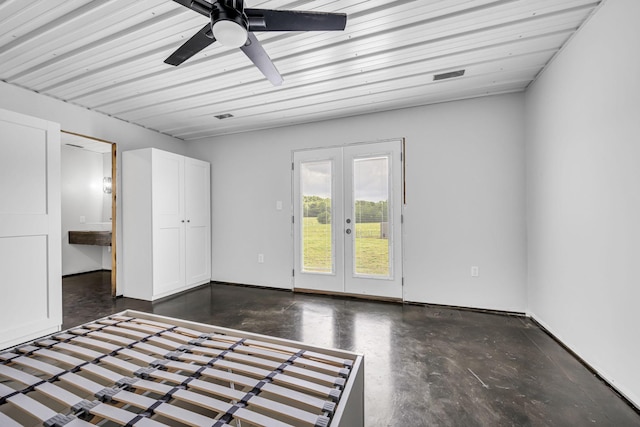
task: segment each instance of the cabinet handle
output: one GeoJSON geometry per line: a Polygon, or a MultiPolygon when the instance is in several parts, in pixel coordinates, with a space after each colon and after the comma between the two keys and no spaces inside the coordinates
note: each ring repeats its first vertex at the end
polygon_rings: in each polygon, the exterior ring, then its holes
{"type": "Polygon", "coordinates": [[[181,220],[182,223],[186,222],[184,221],[186,220],[181,220]]]}
{"type": "Polygon", "coordinates": [[[187,223],[190,223],[190,220],[187,220],[187,223]]]}

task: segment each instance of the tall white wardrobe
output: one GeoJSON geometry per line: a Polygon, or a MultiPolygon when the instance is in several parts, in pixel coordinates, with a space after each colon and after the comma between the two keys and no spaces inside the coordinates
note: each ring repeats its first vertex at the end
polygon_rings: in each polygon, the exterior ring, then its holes
{"type": "Polygon", "coordinates": [[[211,273],[210,198],[210,163],[151,148],[122,152],[122,182],[123,236],[123,294],[128,297],[152,301],[210,282],[211,273]]]}

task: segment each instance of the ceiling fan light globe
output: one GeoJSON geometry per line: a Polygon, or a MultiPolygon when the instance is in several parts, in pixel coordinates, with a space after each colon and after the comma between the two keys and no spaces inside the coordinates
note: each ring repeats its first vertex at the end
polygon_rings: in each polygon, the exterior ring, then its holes
{"type": "Polygon", "coordinates": [[[213,34],[216,40],[220,42],[223,46],[238,48],[243,46],[247,43],[248,34],[246,28],[234,21],[228,20],[219,20],[213,24],[212,29],[213,34]]]}

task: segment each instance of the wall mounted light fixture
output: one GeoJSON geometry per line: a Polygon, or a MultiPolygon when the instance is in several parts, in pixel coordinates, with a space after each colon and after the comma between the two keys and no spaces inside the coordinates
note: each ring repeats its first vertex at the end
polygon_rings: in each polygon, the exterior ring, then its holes
{"type": "Polygon", "coordinates": [[[105,177],[103,180],[103,192],[109,194],[113,193],[112,192],[112,178],[110,177],[105,177]]]}

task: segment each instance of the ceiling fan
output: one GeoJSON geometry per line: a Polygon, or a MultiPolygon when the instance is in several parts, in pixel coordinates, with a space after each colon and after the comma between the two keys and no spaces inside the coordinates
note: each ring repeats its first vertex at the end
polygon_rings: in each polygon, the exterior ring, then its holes
{"type": "Polygon", "coordinates": [[[265,32],[270,31],[324,31],[345,30],[347,14],[305,11],[261,9],[244,8],[244,0],[173,0],[180,4],[210,18],[211,22],[207,24],[174,52],[164,62],[171,65],[177,66],[217,40],[223,45],[231,47],[239,47],[274,86],[282,85],[283,79],[268,55],[253,33],[255,31],[265,32]]]}

